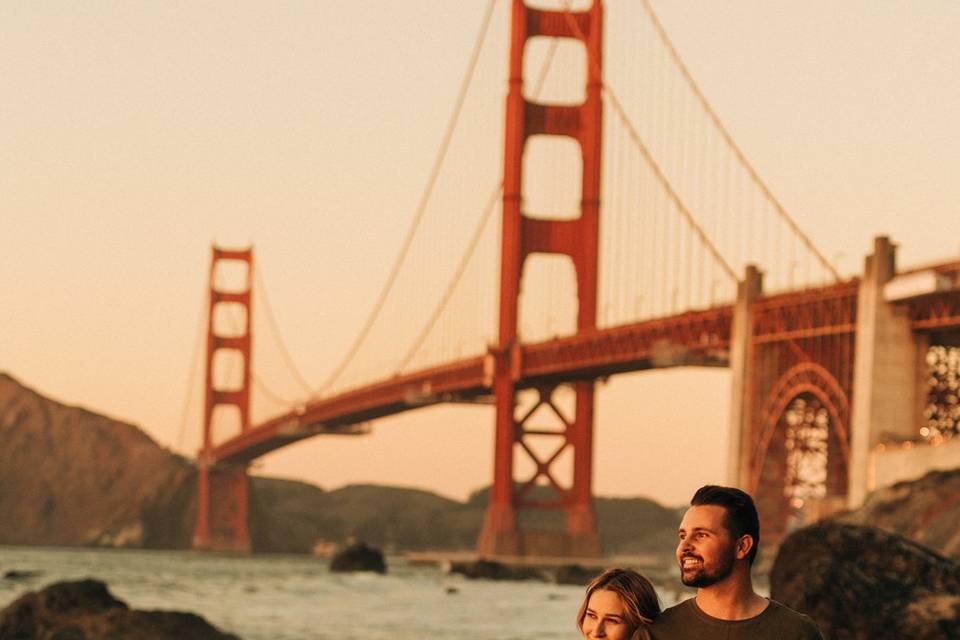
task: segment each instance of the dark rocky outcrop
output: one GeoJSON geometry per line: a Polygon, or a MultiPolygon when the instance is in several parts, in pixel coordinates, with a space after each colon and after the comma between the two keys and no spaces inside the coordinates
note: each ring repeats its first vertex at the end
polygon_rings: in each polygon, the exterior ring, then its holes
{"type": "Polygon", "coordinates": [[[960,638],[960,567],[953,561],[902,537],[873,528],[826,521],[795,532],[786,538],[780,548],[770,575],[771,597],[814,618],[820,627],[826,640],[850,640],[864,638],[880,640],[960,638]]]}
{"type": "Polygon", "coordinates": [[[29,580],[39,576],[42,572],[25,570],[6,570],[3,575],[3,580],[18,581],[29,580]]]}
{"type": "Polygon", "coordinates": [[[237,640],[236,636],[219,631],[201,617],[191,613],[130,610],[126,604],[113,596],[102,581],[88,580],[55,583],[39,591],[26,593],[0,612],[0,638],[7,640],[88,640],[107,638],[115,640],[165,640],[171,638],[183,640],[237,640]]]}
{"type": "Polygon", "coordinates": [[[359,542],[348,546],[334,555],[329,564],[329,570],[336,573],[341,572],[373,572],[384,574],[387,569],[383,554],[380,550],[370,547],[363,542],[359,542]]]}
{"type": "Polygon", "coordinates": [[[449,571],[473,579],[500,580],[527,580],[546,581],[547,579],[543,572],[534,567],[522,566],[512,566],[489,560],[481,559],[471,562],[456,562],[451,564],[449,571]]]}
{"type": "Polygon", "coordinates": [[[916,480],[902,482],[871,492],[860,509],[837,516],[839,521],[855,524],[874,526],[913,540],[955,560],[960,561],[960,481],[960,469],[946,471],[933,471],[916,480]]]}

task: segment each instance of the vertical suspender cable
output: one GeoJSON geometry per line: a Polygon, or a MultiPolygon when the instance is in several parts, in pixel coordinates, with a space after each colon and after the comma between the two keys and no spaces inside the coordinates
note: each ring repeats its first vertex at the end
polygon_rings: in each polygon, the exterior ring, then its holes
{"type": "Polygon", "coordinates": [[[333,385],[353,359],[369,332],[383,307],[405,261],[430,199],[451,142],[457,124],[485,41],[496,0],[489,0],[460,89],[433,166],[410,227],[403,242],[399,253],[384,285],[370,313],[360,331],[343,358],[315,393],[319,396],[333,385]]]}
{"type": "Polygon", "coordinates": [[[754,182],[795,234],[799,237],[808,250],[813,253],[826,270],[831,274],[835,281],[839,282],[840,278],[839,274],[808,237],[800,228],[783,206],[773,194],[747,159],[705,97],[676,50],[655,13],[649,0],[639,0],[674,62],[704,110],[714,124],[742,167],[746,170],[754,182]]]}

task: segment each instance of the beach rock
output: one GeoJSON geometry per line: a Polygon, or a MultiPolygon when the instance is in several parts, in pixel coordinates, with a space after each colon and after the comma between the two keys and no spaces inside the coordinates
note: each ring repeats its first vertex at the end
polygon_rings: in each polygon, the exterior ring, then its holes
{"type": "Polygon", "coordinates": [[[221,632],[196,614],[166,611],[148,611],[130,610],[124,602],[115,598],[103,582],[88,579],[79,581],[54,583],[39,591],[23,595],[0,612],[0,638],[7,640],[92,640],[103,638],[114,640],[164,640],[170,638],[185,640],[238,640],[236,636],[221,632]]]}
{"type": "Polygon", "coordinates": [[[864,638],[875,640],[899,639],[928,640],[960,637],[960,565],[933,551],[902,537],[875,528],[825,521],[792,533],[782,542],[770,575],[770,592],[773,599],[810,616],[817,622],[826,640],[850,640],[864,638]]]}
{"type": "Polygon", "coordinates": [[[594,569],[590,569],[577,564],[570,564],[558,567],[555,574],[555,580],[557,584],[582,586],[586,586],[590,581],[601,572],[594,569]]]}
{"type": "Polygon", "coordinates": [[[872,491],[859,509],[836,516],[837,520],[851,524],[874,526],[910,539],[956,561],[960,560],[960,469],[931,471],[919,479],[901,482],[872,491]]]}
{"type": "Polygon", "coordinates": [[[450,567],[450,573],[457,573],[471,579],[506,580],[529,580],[546,581],[546,576],[539,570],[533,567],[519,566],[511,566],[498,562],[482,559],[471,562],[452,563],[450,567]]]}
{"type": "Polygon", "coordinates": [[[3,576],[4,580],[18,581],[23,580],[29,580],[42,574],[38,571],[22,570],[7,570],[3,576]]]}
{"type": "Polygon", "coordinates": [[[374,572],[384,574],[387,569],[383,554],[377,549],[368,546],[361,542],[349,546],[335,554],[330,562],[329,568],[331,572],[374,572]]]}

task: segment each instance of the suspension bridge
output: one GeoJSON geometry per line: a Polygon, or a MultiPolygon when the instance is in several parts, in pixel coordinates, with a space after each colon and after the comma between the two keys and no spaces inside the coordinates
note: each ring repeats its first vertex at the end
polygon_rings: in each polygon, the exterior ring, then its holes
{"type": "Polygon", "coordinates": [[[889,238],[878,238],[861,276],[845,280],[763,181],[696,83],[647,0],[604,2],[489,1],[433,165],[405,238],[369,315],[326,379],[314,386],[303,377],[279,339],[280,353],[301,389],[300,399],[284,399],[258,371],[253,359],[254,293],[272,319],[250,249],[213,248],[210,266],[203,437],[198,455],[198,510],[194,541],[197,548],[250,550],[247,522],[248,470],[253,461],[290,444],[324,434],[367,434],[372,420],[441,403],[489,403],[496,408],[491,498],[476,548],[487,556],[600,554],[592,497],[595,381],[626,372],[684,366],[728,367],[732,373],[728,481],[757,495],[767,539],[781,537],[799,509],[821,516],[861,502],[870,483],[870,453],[886,438],[950,438],[960,426],[954,356],[940,355],[931,381],[929,355],[960,345],[960,261],[903,271],[889,238]],[[562,526],[545,532],[524,525],[525,512],[560,513],[562,526]],[[253,397],[278,409],[264,419],[253,419],[253,397]],[[222,270],[240,267],[241,282],[226,287],[222,270]],[[509,25],[498,42],[495,25],[509,25]]]}

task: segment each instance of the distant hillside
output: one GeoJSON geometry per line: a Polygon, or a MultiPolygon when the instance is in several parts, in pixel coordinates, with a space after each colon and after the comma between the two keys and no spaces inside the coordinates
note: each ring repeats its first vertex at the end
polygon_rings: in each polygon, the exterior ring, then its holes
{"type": "Polygon", "coordinates": [[[182,546],[187,542],[168,523],[180,523],[192,497],[188,491],[193,472],[189,462],[166,451],[136,427],[88,411],[54,402],[23,386],[8,375],[0,374],[0,514],[0,544],[156,546],[182,546]]]}
{"type": "Polygon", "coordinates": [[[354,538],[391,551],[434,549],[464,549],[473,547],[482,521],[483,511],[429,492],[413,489],[372,485],[352,485],[327,493],[312,485],[296,481],[254,477],[251,492],[250,518],[251,534],[255,548],[287,552],[309,552],[318,539],[339,544],[354,538]]]}
{"type": "MultiPolygon", "coordinates": [[[[164,449],[136,427],[77,407],[63,405],[26,388],[11,377],[0,372],[0,514],[0,544],[188,548],[195,518],[195,471],[189,461],[164,449]]],[[[390,550],[473,549],[481,525],[490,490],[476,491],[465,504],[420,490],[359,484],[328,492],[303,482],[253,476],[250,494],[250,529],[254,551],[308,553],[319,539],[339,544],[353,537],[390,550]]],[[[603,548],[608,554],[672,553],[679,514],[646,499],[598,498],[595,503],[603,548]]],[[[559,513],[527,515],[529,525],[549,528],[563,525],[559,513]]]]}

